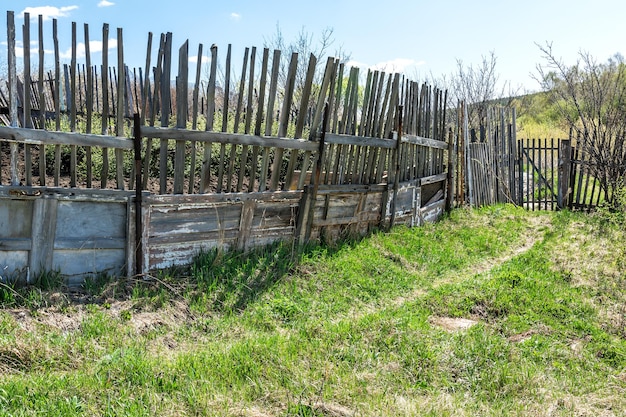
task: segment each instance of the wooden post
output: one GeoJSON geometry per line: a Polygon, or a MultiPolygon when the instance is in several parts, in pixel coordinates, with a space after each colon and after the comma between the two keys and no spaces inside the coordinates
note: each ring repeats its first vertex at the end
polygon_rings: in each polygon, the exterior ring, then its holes
{"type": "MultiPolygon", "coordinates": [[[[188,40],[179,48],[178,73],[176,80],[176,127],[185,130],[188,116],[188,40]]],[[[186,145],[185,140],[177,140],[175,146],[174,169],[174,181],[173,194],[183,194],[184,188],[184,177],[186,145]]],[[[189,181],[194,181],[191,177],[189,181]]]]}
{"type": "MultiPolygon", "coordinates": [[[[7,28],[8,50],[9,80],[9,101],[10,119],[11,127],[18,127],[17,84],[15,45],[15,36],[14,11],[7,11],[7,28]]],[[[18,158],[18,144],[14,142],[10,142],[10,184],[14,186],[19,185],[18,158]]]]}
{"type": "MultiPolygon", "coordinates": [[[[107,69],[108,69],[108,46],[109,26],[105,22],[102,29],[102,66],[101,71],[102,97],[101,134],[105,135],[110,133],[108,131],[109,117],[109,93],[107,69]]],[[[101,177],[101,188],[105,189],[107,185],[109,169],[109,155],[108,148],[104,147],[102,149],[102,165],[100,177],[101,177]]],[[[55,175],[55,184],[56,186],[57,179],[55,175]]],[[[60,119],[58,113],[57,115],[58,120],[60,119]]],[[[58,64],[58,56],[56,53],[57,59],[58,64]]],[[[59,44],[56,42],[55,46],[59,44]]]]}
{"type": "Polygon", "coordinates": [[[571,161],[572,153],[571,140],[565,139],[560,142],[558,174],[559,175],[558,180],[559,185],[557,203],[558,201],[558,208],[562,209],[569,206],[570,190],[571,161]]]}
{"type": "Polygon", "coordinates": [[[397,138],[396,145],[393,157],[395,168],[394,178],[393,185],[393,197],[391,203],[391,217],[389,225],[390,230],[393,226],[395,221],[396,211],[396,203],[397,195],[399,187],[400,171],[400,153],[402,137],[402,125],[403,121],[402,117],[403,111],[403,106],[399,104],[398,109],[398,121],[397,138]]]}
{"type": "Polygon", "coordinates": [[[466,176],[467,186],[469,198],[469,203],[471,207],[475,206],[475,201],[473,182],[473,175],[471,163],[470,146],[468,121],[467,104],[464,102],[462,103],[463,109],[462,113],[463,115],[462,123],[463,135],[465,151],[465,156],[466,176]]]}
{"type": "Polygon", "coordinates": [[[52,270],[53,266],[53,256],[55,235],[57,220],[57,212],[58,200],[53,196],[45,195],[34,200],[32,223],[32,246],[29,255],[29,265],[30,273],[35,276],[46,271],[52,270]]]}
{"type": "Polygon", "coordinates": [[[142,187],[141,146],[141,119],[139,114],[135,113],[134,116],[134,145],[135,179],[135,243],[134,247],[135,253],[135,274],[139,275],[143,273],[143,251],[142,236],[143,232],[142,217],[142,187]]]}
{"type": "Polygon", "coordinates": [[[325,138],[327,129],[328,131],[329,104],[325,103],[322,126],[322,130],[319,142],[318,153],[315,165],[315,169],[312,181],[312,187],[308,186],[305,188],[305,192],[302,198],[300,206],[301,210],[298,218],[296,236],[298,236],[299,243],[306,243],[310,238],[314,216],[314,209],[320,182],[322,166],[324,160],[325,138]]]}
{"type": "MultiPolygon", "coordinates": [[[[117,57],[118,63],[117,86],[117,103],[116,126],[116,136],[120,137],[124,137],[124,114],[125,104],[124,95],[126,86],[123,45],[123,33],[122,28],[117,28],[117,57]]],[[[122,149],[115,149],[116,167],[116,175],[117,189],[124,190],[123,158],[124,154],[122,149]]]]}
{"type": "Polygon", "coordinates": [[[447,185],[446,211],[450,211],[452,207],[454,202],[455,190],[456,158],[455,145],[455,138],[451,128],[449,129],[448,138],[448,152],[447,185]]]}

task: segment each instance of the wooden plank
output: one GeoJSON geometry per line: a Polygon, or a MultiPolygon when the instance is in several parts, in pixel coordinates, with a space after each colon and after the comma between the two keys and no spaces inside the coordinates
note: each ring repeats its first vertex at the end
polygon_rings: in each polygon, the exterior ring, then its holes
{"type": "MultiPolygon", "coordinates": [[[[241,114],[245,92],[247,69],[249,57],[249,48],[245,47],[244,56],[240,81],[239,91],[237,95],[237,102],[235,112],[234,127],[233,132],[238,134],[241,121],[241,114]]],[[[235,162],[237,158],[237,147],[230,145],[230,151],[227,178],[227,192],[233,191],[233,177],[235,173],[235,162]]],[[[243,180],[243,172],[240,171],[245,169],[245,165],[242,160],[239,176],[243,180]]]]}
{"type": "MultiPolygon", "coordinates": [[[[17,78],[16,66],[15,33],[14,12],[7,10],[7,27],[9,79],[9,107],[11,127],[18,127],[17,78]]],[[[20,177],[18,169],[18,144],[13,142],[10,146],[10,184],[14,186],[19,185],[20,181],[20,177]]]]}
{"type": "MultiPolygon", "coordinates": [[[[40,129],[46,129],[46,111],[47,113],[46,100],[44,86],[44,59],[45,55],[43,33],[43,15],[38,15],[38,52],[39,60],[38,67],[39,73],[38,80],[39,112],[39,125],[40,129]]],[[[39,168],[40,186],[46,186],[47,169],[46,152],[45,145],[39,145],[39,168]]]]}
{"type": "MultiPolygon", "coordinates": [[[[266,89],[267,78],[267,74],[269,63],[269,48],[264,48],[262,61],[261,76],[259,84],[259,89],[256,119],[254,134],[257,136],[261,136],[261,131],[263,119],[264,112],[263,111],[265,101],[266,89]]],[[[273,110],[273,106],[272,109],[268,109],[267,113],[271,113],[273,110]]],[[[266,136],[271,136],[271,130],[268,135],[266,131],[266,136]]],[[[276,50],[275,53],[276,56],[276,50]]]]}
{"type": "Polygon", "coordinates": [[[249,200],[268,201],[282,201],[286,202],[299,200],[303,191],[277,191],[275,192],[230,193],[199,195],[147,195],[142,200],[148,205],[169,205],[204,204],[227,203],[239,204],[243,201],[249,200]]]}
{"type": "MultiPolygon", "coordinates": [[[[84,39],[85,49],[86,69],[87,67],[86,76],[86,122],[85,131],[88,135],[92,133],[93,101],[93,70],[91,62],[89,28],[88,24],[84,24],[84,39]]],[[[86,169],[86,188],[92,188],[93,173],[92,168],[92,147],[85,147],[86,169]]]]}
{"type": "Polygon", "coordinates": [[[392,139],[384,139],[373,137],[366,137],[332,133],[327,133],[326,137],[326,141],[328,144],[347,145],[355,145],[380,148],[393,149],[396,145],[396,141],[392,139]]]}
{"type": "MultiPolygon", "coordinates": [[[[119,138],[125,136],[124,131],[124,118],[125,98],[126,80],[124,72],[125,67],[124,63],[123,34],[122,28],[117,28],[117,61],[119,70],[117,83],[118,87],[117,94],[117,101],[116,134],[119,138]]],[[[115,148],[116,168],[116,181],[117,189],[121,190],[125,190],[123,167],[124,169],[124,154],[121,148],[115,148]]]]}
{"type": "Polygon", "coordinates": [[[444,141],[437,140],[418,136],[412,135],[407,135],[403,137],[403,143],[409,143],[414,145],[418,145],[427,147],[432,148],[444,150],[448,148],[448,144],[444,141]]]}
{"type": "MultiPolygon", "coordinates": [[[[172,54],[172,33],[168,32],[165,37],[163,57],[163,61],[160,86],[161,122],[161,127],[168,127],[169,123],[171,99],[170,84],[171,76],[172,54]]],[[[164,195],[167,191],[168,169],[168,139],[161,139],[159,146],[159,193],[164,195]]],[[[142,136],[151,136],[142,134],[142,136]]]]}
{"type": "MultiPolygon", "coordinates": [[[[192,131],[197,129],[199,89],[201,80],[202,60],[202,55],[203,45],[199,44],[198,50],[195,81],[194,85],[192,101],[192,131]]],[[[197,151],[195,142],[191,142],[191,157],[189,178],[188,193],[192,194],[194,192],[196,168],[196,157],[197,151]]]]}
{"type": "Polygon", "coordinates": [[[420,214],[423,222],[434,222],[440,218],[443,215],[445,207],[445,202],[446,201],[442,200],[437,202],[430,205],[424,207],[420,210],[420,214]]]}
{"type": "Polygon", "coordinates": [[[272,147],[284,149],[292,149],[313,151],[318,147],[317,143],[311,141],[300,139],[289,139],[278,137],[267,137],[263,136],[247,135],[243,133],[229,133],[205,131],[195,131],[173,128],[163,128],[144,126],[140,128],[142,137],[148,136],[156,138],[170,139],[203,142],[211,142],[225,144],[272,147]]]}
{"type": "MultiPolygon", "coordinates": [[[[68,97],[66,97],[70,104],[70,131],[75,133],[76,129],[77,103],[76,98],[77,86],[76,82],[77,62],[77,41],[76,22],[72,22],[72,38],[70,72],[70,89],[68,97]]],[[[77,184],[77,174],[76,170],[77,160],[77,152],[76,145],[70,145],[70,187],[74,188],[77,184]]]]}
{"type": "MultiPolygon", "coordinates": [[[[31,80],[30,43],[30,13],[24,13],[23,36],[24,86],[24,95],[23,110],[24,120],[22,125],[26,128],[33,128],[31,109],[32,101],[31,94],[32,78],[31,80]]],[[[25,171],[26,186],[32,186],[32,162],[31,145],[25,145],[24,149],[25,171]]]]}
{"type": "MultiPolygon", "coordinates": [[[[261,77],[259,83],[259,87],[258,100],[256,108],[256,118],[254,130],[255,135],[260,135],[263,116],[263,110],[265,98],[265,91],[266,87],[269,52],[269,48],[264,48],[261,66],[261,77]]],[[[253,146],[252,151],[248,191],[253,192],[256,186],[256,181],[258,169],[259,156],[260,148],[257,146],[253,146]]],[[[253,73],[255,65],[251,65],[251,70],[249,94],[253,92],[253,73]]],[[[249,106],[251,106],[253,101],[253,97],[249,96],[249,106]]],[[[256,48],[253,48],[253,58],[255,55],[256,48]]],[[[252,120],[252,110],[248,119],[252,120]]],[[[250,133],[247,125],[246,127],[246,133],[250,133]]]]}
{"type": "MultiPolygon", "coordinates": [[[[280,116],[278,131],[278,137],[286,137],[288,129],[290,111],[293,100],[296,79],[296,74],[298,62],[298,53],[293,52],[291,58],[285,86],[284,90],[284,94],[280,116]]],[[[282,164],[283,160],[284,148],[275,149],[269,188],[272,192],[277,189],[280,180],[282,164]]]]}
{"type": "MultiPolygon", "coordinates": [[[[144,83],[142,91],[140,114],[140,124],[143,125],[145,124],[147,115],[149,110],[149,102],[148,98],[150,93],[150,79],[151,63],[152,45],[153,33],[149,31],[148,35],[147,48],[145,65],[144,78],[144,83]]],[[[156,87],[155,90],[156,93],[156,87]]]]}
{"type": "MultiPolygon", "coordinates": [[[[102,107],[101,130],[101,134],[104,135],[108,134],[109,112],[109,102],[108,79],[107,69],[108,67],[108,47],[109,25],[105,23],[102,29],[102,41],[103,45],[102,50],[102,67],[101,72],[102,82],[102,107]]],[[[102,148],[102,166],[100,175],[101,181],[101,188],[107,188],[107,183],[109,171],[109,155],[107,146],[102,148]]],[[[55,176],[55,185],[58,185],[57,181],[55,176]]]]}
{"type": "MultiPolygon", "coordinates": [[[[161,87],[160,86],[163,60],[165,49],[166,35],[162,33],[160,37],[160,40],[157,59],[157,65],[154,71],[153,78],[154,76],[153,97],[152,102],[150,103],[150,116],[149,125],[154,126],[156,117],[157,109],[159,105],[158,100],[160,96],[161,87]]],[[[148,183],[150,176],[150,171],[152,163],[152,154],[153,140],[149,136],[146,143],[146,149],[144,157],[143,171],[143,189],[148,188],[148,183]]],[[[147,93],[149,96],[149,77],[146,73],[147,93]]],[[[139,123],[143,126],[145,122],[139,123]]],[[[150,51],[146,52],[149,56],[150,51]]],[[[147,62],[148,64],[149,57],[147,57],[147,62]]]]}
{"type": "Polygon", "coordinates": [[[422,177],[420,180],[420,185],[426,185],[444,181],[447,179],[447,173],[441,173],[443,174],[438,174],[426,177],[422,177]]]}
{"type": "MultiPolygon", "coordinates": [[[[251,51],[247,93],[245,115],[245,124],[244,131],[246,134],[250,134],[251,126],[253,115],[254,76],[256,61],[256,47],[252,47],[251,51]]],[[[243,181],[245,177],[249,177],[248,191],[250,191],[250,186],[256,173],[256,170],[247,172],[249,147],[248,145],[243,145],[240,158],[240,169],[237,178],[236,192],[241,192],[243,187],[243,181]]]]}
{"type": "Polygon", "coordinates": [[[255,210],[256,204],[256,200],[248,200],[244,202],[241,211],[241,216],[239,228],[239,233],[237,239],[237,247],[239,250],[243,250],[247,248],[247,245],[250,235],[251,228],[255,210]]]}
{"type": "MultiPolygon", "coordinates": [[[[216,85],[217,63],[217,47],[214,43],[210,48],[211,52],[211,60],[209,80],[207,88],[207,99],[206,122],[205,131],[212,131],[214,126],[215,110],[215,93],[216,85]]],[[[208,141],[204,143],[204,151],[202,167],[200,192],[205,193],[209,191],[211,179],[212,143],[208,141]]]]}
{"type": "MultiPolygon", "coordinates": [[[[176,79],[176,105],[177,109],[176,120],[176,127],[180,129],[186,129],[188,110],[188,53],[189,43],[187,39],[179,49],[178,68],[178,75],[176,79]]],[[[176,140],[174,167],[174,185],[173,194],[182,194],[184,187],[184,178],[186,147],[186,140],[176,140]]]]}
{"type": "Polygon", "coordinates": [[[332,96],[332,85],[336,71],[336,63],[334,57],[328,57],[324,73],[324,75],[317,101],[312,124],[311,123],[310,139],[317,138],[321,124],[324,110],[324,104],[327,100],[327,98],[332,96]]]}
{"type": "MultiPolygon", "coordinates": [[[[302,137],[305,122],[307,114],[313,81],[317,64],[317,58],[312,54],[310,54],[308,67],[300,102],[299,110],[296,122],[296,128],[294,138],[298,139],[302,137]]],[[[299,153],[295,150],[292,150],[287,168],[285,183],[287,184],[291,184],[295,168],[298,161],[298,157],[299,153]]],[[[308,161],[310,154],[302,159],[308,161]]]]}
{"type": "Polygon", "coordinates": [[[385,118],[387,111],[388,106],[391,106],[390,101],[392,86],[393,77],[392,74],[389,74],[386,85],[384,97],[382,101],[377,123],[376,135],[374,136],[388,138],[384,130],[385,118]]]}
{"type": "Polygon", "coordinates": [[[41,130],[27,130],[8,127],[0,126],[0,137],[9,142],[37,145],[43,144],[56,145],[68,145],[108,147],[118,149],[124,149],[128,150],[133,149],[133,140],[125,137],[120,137],[72,132],[61,132],[41,130]]]}
{"type": "MultiPolygon", "coordinates": [[[[338,130],[339,128],[339,112],[342,94],[343,82],[343,75],[345,64],[340,62],[337,77],[333,77],[333,82],[336,83],[335,87],[335,91],[331,94],[332,104],[332,112],[330,112],[329,131],[335,133],[343,133],[338,130]]],[[[333,91],[331,85],[331,92],[333,91]]]]}
{"type": "MultiPolygon", "coordinates": [[[[281,50],[274,50],[272,62],[272,66],[270,82],[270,88],[268,98],[268,104],[266,116],[265,136],[271,136],[273,131],[274,107],[276,98],[278,78],[280,66],[280,62],[281,50]]],[[[264,147],[261,163],[261,170],[259,182],[259,191],[264,191],[267,187],[267,181],[269,166],[269,147],[264,147]]]]}
{"type": "MultiPolygon", "coordinates": [[[[232,49],[231,44],[228,45],[225,72],[225,77],[224,92],[222,114],[222,132],[227,132],[228,126],[229,102],[230,91],[231,55],[232,49]]],[[[218,174],[217,191],[218,193],[222,192],[224,179],[225,157],[226,148],[225,147],[225,143],[220,143],[220,155],[218,163],[218,174]]]]}

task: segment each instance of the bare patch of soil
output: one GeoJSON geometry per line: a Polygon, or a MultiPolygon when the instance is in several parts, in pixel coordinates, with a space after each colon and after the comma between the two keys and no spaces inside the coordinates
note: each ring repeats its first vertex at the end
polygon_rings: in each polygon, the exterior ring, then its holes
{"type": "Polygon", "coordinates": [[[467,330],[480,322],[474,320],[462,318],[442,317],[431,317],[429,320],[430,323],[447,331],[452,332],[467,330]]]}

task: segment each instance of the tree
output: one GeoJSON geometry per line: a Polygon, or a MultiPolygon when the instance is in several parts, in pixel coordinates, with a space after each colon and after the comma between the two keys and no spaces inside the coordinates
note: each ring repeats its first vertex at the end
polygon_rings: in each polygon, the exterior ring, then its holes
{"type": "Polygon", "coordinates": [[[537,78],[543,89],[549,92],[552,101],[576,138],[576,144],[590,160],[589,167],[590,172],[596,179],[605,193],[609,204],[615,205],[618,201],[616,191],[623,186],[626,175],[626,65],[621,55],[616,55],[604,63],[599,63],[590,53],[581,51],[576,64],[569,66],[555,56],[552,46],[549,42],[546,46],[538,45],[543,54],[544,64],[537,66],[537,78]]]}
{"type": "Polygon", "coordinates": [[[281,58],[279,69],[278,83],[280,90],[286,85],[292,53],[298,53],[298,64],[295,73],[294,99],[291,108],[292,117],[296,117],[300,110],[300,106],[309,66],[311,54],[317,58],[316,62],[311,94],[309,96],[308,102],[302,110],[306,111],[316,105],[315,101],[318,94],[316,89],[320,87],[324,75],[323,69],[329,56],[333,56],[341,62],[347,62],[350,58],[350,54],[345,51],[341,45],[337,47],[331,55],[330,50],[335,44],[334,29],[330,27],[325,28],[317,37],[312,33],[307,31],[302,27],[294,39],[288,42],[284,37],[280,26],[277,22],[275,33],[264,40],[264,46],[272,50],[281,50],[281,58]]]}
{"type": "MultiPolygon", "coordinates": [[[[518,89],[513,89],[508,81],[500,84],[500,76],[497,70],[497,58],[493,50],[487,55],[482,55],[479,65],[467,64],[461,59],[456,59],[456,68],[452,73],[437,77],[432,74],[426,78],[426,82],[449,92],[452,102],[456,104],[463,102],[467,104],[468,118],[468,124],[471,129],[479,130],[486,126],[487,112],[488,108],[495,104],[507,106],[512,106],[514,98],[518,95],[518,89]]],[[[450,125],[457,125],[457,112],[448,112],[446,123],[450,125]]]]}

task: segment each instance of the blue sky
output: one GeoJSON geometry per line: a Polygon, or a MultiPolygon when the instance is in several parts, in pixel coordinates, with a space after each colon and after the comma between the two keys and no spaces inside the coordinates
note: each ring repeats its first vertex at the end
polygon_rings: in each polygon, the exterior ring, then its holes
{"type": "MultiPolygon", "coordinates": [[[[497,59],[497,69],[501,80],[530,91],[539,89],[531,76],[542,59],[537,43],[552,42],[555,53],[569,64],[575,63],[579,50],[588,51],[602,62],[616,53],[626,54],[626,3],[622,0],[569,1],[553,0],[498,1],[486,0],[384,0],[318,0],[305,2],[296,0],[232,0],[228,1],[198,0],[159,1],[131,0],[0,0],[6,10],[15,11],[18,46],[21,40],[22,12],[31,12],[31,42],[37,42],[37,14],[58,19],[60,50],[68,62],[71,36],[71,22],[78,22],[78,42],[83,41],[83,23],[89,23],[92,59],[99,63],[98,48],[104,22],[110,24],[110,38],[116,37],[118,27],[123,28],[125,61],[131,67],[144,67],[148,32],[154,33],[153,56],[161,33],[172,32],[175,46],[189,39],[191,56],[197,53],[198,44],[202,42],[206,55],[212,43],[222,47],[232,43],[234,56],[242,55],[246,46],[263,47],[265,40],[272,37],[278,24],[286,41],[295,39],[300,29],[317,35],[327,28],[333,28],[335,41],[332,50],[340,48],[350,53],[354,64],[404,72],[411,78],[419,80],[432,75],[436,77],[453,72],[458,58],[466,64],[476,64],[493,50],[497,59]]],[[[44,49],[52,50],[52,20],[45,20],[44,49]]],[[[6,60],[6,28],[0,37],[0,52],[6,60]]],[[[116,52],[112,50],[108,58],[115,63],[116,52]]],[[[53,55],[48,56],[46,63],[52,65],[53,55]]]]}

